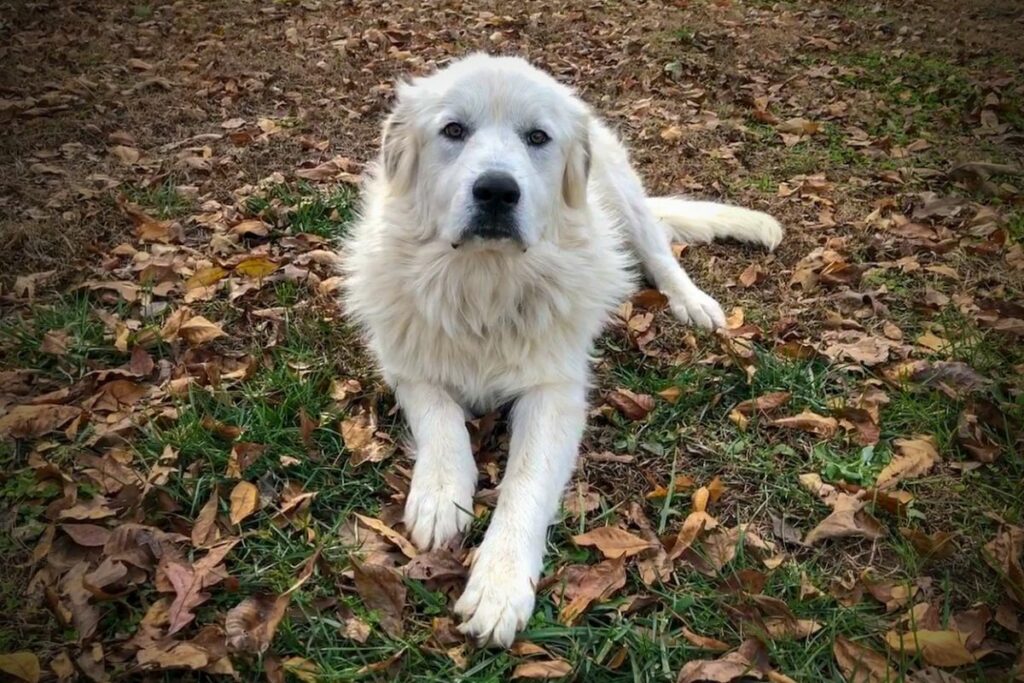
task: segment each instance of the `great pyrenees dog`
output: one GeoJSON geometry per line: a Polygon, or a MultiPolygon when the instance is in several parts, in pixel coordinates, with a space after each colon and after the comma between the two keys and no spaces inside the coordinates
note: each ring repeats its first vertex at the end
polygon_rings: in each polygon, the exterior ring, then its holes
{"type": "Polygon", "coordinates": [[[465,420],[512,401],[510,450],[497,504],[456,608],[462,631],[483,644],[507,647],[531,616],[548,532],[574,468],[586,418],[590,352],[605,323],[634,288],[636,262],[668,299],[672,312],[682,322],[713,329],[725,323],[721,306],[692,282],[672,254],[670,239],[700,244],[722,236],[775,248],[784,234],[778,222],[764,213],[714,203],[648,197],[621,142],[570,89],[520,58],[481,55],[468,56],[427,77],[399,85],[393,111],[385,123],[380,159],[365,181],[362,212],[344,249],[344,304],[349,315],[361,328],[411,430],[416,458],[403,517],[415,545],[426,550],[453,541],[472,520],[477,472],[465,420]]]}

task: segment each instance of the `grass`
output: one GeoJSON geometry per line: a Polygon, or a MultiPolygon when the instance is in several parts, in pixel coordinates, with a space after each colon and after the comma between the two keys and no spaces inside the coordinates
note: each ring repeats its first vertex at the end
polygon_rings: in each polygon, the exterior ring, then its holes
{"type": "Polygon", "coordinates": [[[273,185],[261,193],[250,197],[247,202],[247,210],[271,222],[287,225],[293,234],[306,233],[330,239],[344,237],[345,227],[352,218],[356,194],[350,187],[342,185],[327,192],[322,192],[303,180],[297,183],[273,185]]]}
{"type": "Polygon", "coordinates": [[[127,189],[126,194],[130,201],[154,212],[156,217],[160,219],[178,218],[188,213],[192,206],[192,202],[177,189],[173,178],[168,178],[163,183],[146,187],[138,186],[132,186],[127,189]]]}

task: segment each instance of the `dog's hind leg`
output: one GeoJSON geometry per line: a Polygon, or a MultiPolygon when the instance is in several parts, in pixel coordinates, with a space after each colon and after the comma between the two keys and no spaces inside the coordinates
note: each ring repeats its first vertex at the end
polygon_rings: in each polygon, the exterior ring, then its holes
{"type": "Polygon", "coordinates": [[[724,325],[725,317],[720,305],[693,283],[672,253],[669,235],[650,208],[643,185],[631,165],[625,148],[607,128],[596,123],[591,126],[593,162],[591,181],[598,191],[598,200],[620,225],[649,278],[668,298],[671,309],[679,320],[706,328],[715,328],[724,325]]]}

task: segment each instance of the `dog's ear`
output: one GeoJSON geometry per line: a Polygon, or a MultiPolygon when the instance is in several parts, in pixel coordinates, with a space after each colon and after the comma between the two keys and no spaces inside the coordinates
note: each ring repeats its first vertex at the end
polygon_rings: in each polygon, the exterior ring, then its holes
{"type": "Polygon", "coordinates": [[[401,94],[404,89],[400,89],[399,102],[384,124],[382,144],[382,157],[384,173],[394,194],[405,194],[411,187],[416,174],[418,161],[418,141],[411,120],[412,107],[401,94]]]}
{"type": "Polygon", "coordinates": [[[591,151],[588,121],[584,120],[579,127],[568,153],[563,177],[562,188],[563,197],[567,205],[573,208],[582,208],[586,202],[587,185],[589,176],[591,161],[591,151]]]}

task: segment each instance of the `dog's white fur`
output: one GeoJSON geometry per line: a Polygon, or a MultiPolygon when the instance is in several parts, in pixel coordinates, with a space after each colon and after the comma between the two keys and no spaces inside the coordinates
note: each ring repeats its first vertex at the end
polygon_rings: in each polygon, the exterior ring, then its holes
{"type": "Polygon", "coordinates": [[[386,123],[380,161],[366,181],[362,214],[345,249],[345,306],[363,328],[386,381],[393,387],[415,441],[416,460],[405,512],[406,528],[419,548],[437,547],[458,535],[471,520],[477,473],[464,420],[469,412],[485,411],[512,400],[510,452],[497,506],[456,610],[462,619],[461,629],[480,641],[507,647],[531,615],[549,525],[557,512],[563,490],[571,476],[585,424],[590,348],[611,314],[635,286],[630,267],[636,257],[681,321],[712,329],[724,323],[722,308],[691,281],[671,253],[669,237],[697,243],[726,236],[775,248],[783,234],[778,222],[763,213],[713,203],[647,197],[622,144],[569,89],[519,58],[472,55],[435,74],[400,86],[395,109],[386,123]],[[513,175],[523,192],[515,211],[521,241],[465,239],[472,216],[471,185],[482,173],[496,169],[513,175]],[[439,133],[453,120],[465,126],[466,139],[453,140],[439,133]],[[523,136],[539,127],[552,139],[540,147],[527,144],[523,136]]]}

